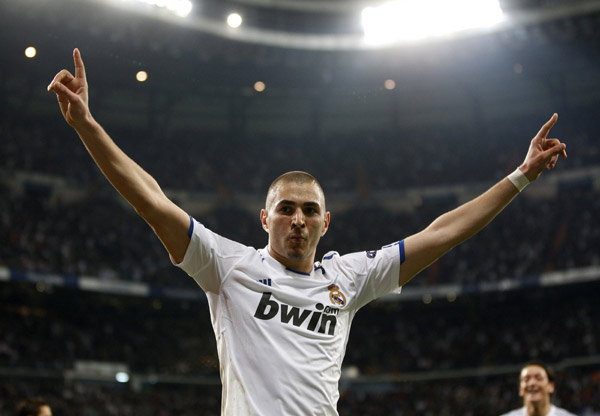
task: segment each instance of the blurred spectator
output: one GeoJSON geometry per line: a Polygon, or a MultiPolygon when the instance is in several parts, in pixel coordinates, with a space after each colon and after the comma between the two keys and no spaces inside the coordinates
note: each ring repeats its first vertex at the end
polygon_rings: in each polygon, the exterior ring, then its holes
{"type": "Polygon", "coordinates": [[[52,411],[50,407],[43,399],[38,397],[29,398],[22,401],[17,405],[17,409],[16,416],[52,416],[52,411]]]}

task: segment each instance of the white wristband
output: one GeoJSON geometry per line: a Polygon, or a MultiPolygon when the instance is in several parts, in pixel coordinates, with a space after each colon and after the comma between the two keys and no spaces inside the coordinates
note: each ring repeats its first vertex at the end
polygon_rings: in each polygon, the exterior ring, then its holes
{"type": "Polygon", "coordinates": [[[520,193],[530,182],[529,180],[519,168],[516,169],[516,170],[507,176],[507,177],[514,185],[518,190],[520,193]]]}

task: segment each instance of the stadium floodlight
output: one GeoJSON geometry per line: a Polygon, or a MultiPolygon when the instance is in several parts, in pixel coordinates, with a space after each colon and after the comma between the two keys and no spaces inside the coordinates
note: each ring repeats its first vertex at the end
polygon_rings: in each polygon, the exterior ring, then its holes
{"type": "Polygon", "coordinates": [[[395,81],[391,79],[387,79],[386,81],[385,79],[384,85],[385,89],[390,90],[391,90],[395,89],[396,85],[395,81]]]}
{"type": "Polygon", "coordinates": [[[242,23],[242,18],[240,14],[236,13],[232,13],[228,15],[227,19],[227,23],[229,27],[234,28],[238,28],[242,23]]]}
{"type": "Polygon", "coordinates": [[[405,41],[418,40],[430,37],[438,37],[466,30],[491,27],[503,21],[504,17],[498,0],[456,0],[451,2],[446,0],[401,0],[374,7],[366,7],[362,13],[362,21],[366,42],[377,44],[393,43],[399,41],[405,41]]]}
{"type": "Polygon", "coordinates": [[[25,49],[25,56],[28,58],[33,58],[36,56],[37,52],[35,47],[31,46],[25,49]]]}
{"type": "Polygon", "coordinates": [[[129,381],[130,377],[128,373],[126,372],[120,371],[122,372],[117,372],[115,375],[115,380],[120,383],[126,383],[129,381]]]}
{"type": "Polygon", "coordinates": [[[148,79],[148,75],[147,72],[142,70],[143,71],[138,71],[136,74],[136,80],[139,82],[144,82],[148,79]]]}
{"type": "MultiPolygon", "coordinates": [[[[152,5],[157,7],[166,9],[176,15],[182,17],[188,16],[192,9],[193,5],[190,0],[136,0],[137,2],[152,5]]],[[[130,0],[124,0],[127,1],[132,1],[130,0]]]]}
{"type": "Polygon", "coordinates": [[[265,83],[261,81],[257,81],[256,83],[255,81],[254,87],[255,91],[259,92],[263,92],[266,88],[266,84],[265,83]]]}

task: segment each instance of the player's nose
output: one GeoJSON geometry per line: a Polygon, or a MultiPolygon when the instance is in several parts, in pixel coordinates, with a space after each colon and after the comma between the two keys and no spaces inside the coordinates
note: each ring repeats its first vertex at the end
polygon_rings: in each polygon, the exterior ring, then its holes
{"type": "Polygon", "coordinates": [[[305,225],[305,219],[304,214],[301,208],[300,207],[296,209],[296,210],[292,216],[292,225],[298,227],[304,227],[305,225]]]}

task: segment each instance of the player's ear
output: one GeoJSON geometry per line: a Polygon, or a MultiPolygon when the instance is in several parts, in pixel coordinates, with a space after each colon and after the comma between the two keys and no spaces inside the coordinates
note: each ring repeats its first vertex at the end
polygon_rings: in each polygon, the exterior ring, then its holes
{"type": "Polygon", "coordinates": [[[326,212],[325,214],[324,223],[324,228],[322,232],[321,236],[324,236],[328,229],[330,222],[330,212],[326,212]]]}
{"type": "Polygon", "coordinates": [[[553,394],[555,390],[555,384],[552,382],[550,382],[548,388],[548,392],[549,394],[553,394]]]}
{"type": "Polygon", "coordinates": [[[267,212],[265,209],[261,209],[260,214],[260,219],[262,227],[268,234],[269,231],[267,219],[267,212]]]}

